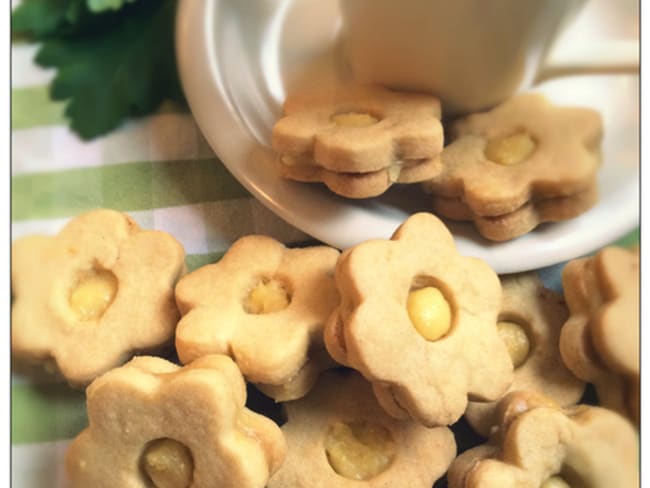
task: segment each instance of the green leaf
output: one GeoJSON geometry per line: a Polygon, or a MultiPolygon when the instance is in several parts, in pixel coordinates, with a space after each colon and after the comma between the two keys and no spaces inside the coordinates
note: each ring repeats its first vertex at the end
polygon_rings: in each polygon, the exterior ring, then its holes
{"type": "Polygon", "coordinates": [[[16,38],[21,36],[35,40],[59,39],[83,36],[87,35],[96,36],[112,29],[116,22],[119,22],[122,17],[130,14],[130,5],[136,0],[93,0],[101,2],[118,1],[121,8],[117,10],[106,10],[99,12],[90,11],[89,4],[92,0],[22,0],[21,4],[12,12],[12,35],[16,38]]]}
{"type": "Polygon", "coordinates": [[[119,10],[126,2],[130,3],[136,0],[86,0],[89,10],[93,12],[102,12],[108,10],[119,10]]]}
{"type": "Polygon", "coordinates": [[[51,85],[51,97],[55,100],[69,100],[65,110],[71,126],[82,138],[88,139],[101,135],[117,127],[126,117],[146,115],[155,110],[163,100],[167,98],[178,101],[184,100],[177,74],[174,46],[174,23],[176,8],[176,0],[140,0],[120,10],[111,27],[98,34],[46,40],[36,56],[36,62],[45,67],[57,68],[57,73],[51,85]]]}
{"type": "Polygon", "coordinates": [[[23,0],[12,13],[11,28],[13,34],[28,34],[37,39],[41,39],[71,31],[71,27],[79,23],[82,19],[86,9],[84,0],[23,0]]]}

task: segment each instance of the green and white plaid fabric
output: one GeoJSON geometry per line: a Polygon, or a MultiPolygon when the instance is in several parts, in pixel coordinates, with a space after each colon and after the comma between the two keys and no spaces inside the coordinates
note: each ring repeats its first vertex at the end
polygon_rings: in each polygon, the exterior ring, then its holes
{"type": "MultiPolygon", "coordinates": [[[[156,115],[132,122],[106,136],[86,143],[67,128],[63,115],[63,105],[49,100],[47,85],[53,74],[32,64],[36,46],[20,43],[12,45],[11,136],[12,205],[11,210],[12,240],[33,233],[55,234],[69,218],[83,211],[103,207],[129,212],[141,226],[171,232],[186,248],[188,269],[194,269],[203,264],[216,261],[238,237],[254,233],[269,235],[288,244],[307,242],[310,238],[281,220],[254,199],[228,172],[211,150],[188,112],[169,106],[162,108],[156,115]]],[[[13,370],[11,386],[11,411],[12,487],[21,488],[64,487],[65,483],[63,460],[68,441],[86,426],[84,393],[40,376],[22,374],[13,370]]],[[[558,286],[560,266],[555,266],[541,271],[545,282],[558,286]]],[[[637,244],[639,234],[637,229],[619,242],[624,245],[637,244]]]]}

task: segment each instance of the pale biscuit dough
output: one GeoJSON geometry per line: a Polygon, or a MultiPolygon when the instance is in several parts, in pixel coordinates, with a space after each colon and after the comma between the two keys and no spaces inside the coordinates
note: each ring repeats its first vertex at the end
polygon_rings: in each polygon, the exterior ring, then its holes
{"type": "Polygon", "coordinates": [[[82,214],[74,218],[55,237],[29,236],[15,241],[12,246],[12,286],[15,299],[12,308],[12,352],[16,357],[55,366],[72,385],[85,385],[97,376],[127,361],[137,351],[152,351],[172,342],[176,325],[180,316],[174,298],[174,286],[185,270],[183,246],[166,232],[143,230],[125,213],[101,209],[82,214]],[[105,294],[101,305],[91,300],[101,293],[105,294]],[[104,275],[109,281],[101,281],[104,275]]]}
{"type": "Polygon", "coordinates": [[[378,86],[349,84],[326,90],[316,90],[291,94],[284,103],[283,115],[273,127],[272,146],[277,153],[281,174],[286,178],[310,182],[319,181],[324,183],[334,192],[350,198],[365,198],[379,195],[394,183],[415,183],[431,178],[441,170],[440,162],[436,159],[443,148],[443,130],[440,120],[440,104],[437,98],[430,95],[392,91],[378,86]]]}
{"type": "Polygon", "coordinates": [[[173,484],[164,486],[263,488],[271,474],[277,470],[286,455],[286,442],[278,426],[270,420],[247,409],[245,384],[240,372],[229,357],[209,354],[182,368],[161,358],[142,356],[97,378],[87,389],[87,408],[89,424],[71,443],[66,455],[66,470],[73,488],[151,487],[143,456],[150,445],[159,440],[170,441],[187,452],[181,464],[171,456],[159,456],[154,467],[163,479],[189,479],[191,484],[173,484]],[[172,458],[172,462],[165,462],[165,457],[172,458]]]}
{"type": "Polygon", "coordinates": [[[588,108],[554,106],[542,94],[528,93],[515,96],[488,112],[469,115],[452,123],[448,129],[453,141],[441,152],[442,172],[423,184],[424,189],[436,197],[436,211],[449,218],[474,221],[480,233],[492,240],[507,240],[527,232],[542,222],[565,220],[583,213],[596,203],[597,196],[596,177],[600,164],[600,145],[602,137],[602,121],[599,112],[588,108]],[[495,141],[508,140],[512,143],[503,150],[507,157],[498,161],[493,153],[500,154],[492,145],[495,141]],[[525,214],[510,215],[524,210],[525,214]]]}
{"type": "Polygon", "coordinates": [[[507,214],[496,216],[481,216],[473,213],[469,207],[459,198],[439,196],[433,196],[433,209],[436,214],[451,220],[473,222],[480,234],[487,239],[494,241],[506,241],[528,233],[543,223],[563,221],[580,215],[594,206],[598,200],[598,189],[595,184],[585,190],[567,197],[557,197],[526,203],[521,207],[507,214]]]}
{"type": "Polygon", "coordinates": [[[529,201],[571,195],[584,190],[592,185],[600,163],[600,144],[602,137],[602,121],[599,112],[586,108],[554,106],[540,94],[530,93],[515,96],[488,112],[470,115],[453,123],[450,127],[452,143],[445,148],[442,154],[444,171],[425,185],[435,193],[450,197],[460,197],[478,215],[485,216],[504,215],[519,208],[529,201]],[[536,144],[535,150],[522,162],[512,165],[503,165],[488,160],[484,154],[489,139],[505,136],[522,130],[530,134],[536,144]]]}
{"type": "Polygon", "coordinates": [[[350,198],[368,198],[377,196],[383,193],[394,184],[403,184],[420,182],[433,177],[440,171],[441,163],[439,158],[419,160],[364,173],[353,173],[335,172],[313,165],[298,165],[290,166],[283,164],[279,165],[281,173],[289,179],[304,182],[322,182],[332,191],[339,195],[350,198]]]}
{"type": "Polygon", "coordinates": [[[338,302],[338,295],[334,281],[334,269],[339,253],[336,249],[325,246],[289,249],[279,242],[267,236],[247,236],[238,240],[218,262],[198,269],[184,277],[176,286],[176,300],[183,316],[177,328],[176,346],[180,360],[185,364],[205,354],[215,353],[228,354],[234,359],[244,376],[278,401],[282,401],[298,398],[308,391],[320,371],[334,364],[324,350],[322,332],[326,319],[338,302]],[[275,281],[288,292],[288,301],[283,308],[267,313],[255,313],[246,310],[245,303],[250,293],[261,280],[275,281]]]}
{"type": "MultiPolygon", "coordinates": [[[[329,371],[324,374],[309,395],[302,399],[285,404],[288,420],[282,427],[287,440],[288,452],[286,461],[269,482],[268,488],[291,488],[378,487],[407,486],[411,488],[430,488],[437,479],[443,476],[456,453],[456,446],[452,432],[446,427],[428,428],[406,420],[397,420],[386,414],[376,401],[369,383],[356,372],[329,371]],[[368,423],[388,432],[392,457],[382,471],[367,480],[349,478],[337,473],[328,459],[325,446],[329,430],[337,423],[356,424],[368,423]]],[[[373,463],[373,453],[365,452],[348,458],[373,463]]]]}
{"type": "Polygon", "coordinates": [[[499,404],[498,427],[487,443],[468,450],[455,459],[448,473],[449,488],[538,488],[555,475],[569,485],[590,488],[635,488],[639,487],[638,437],[634,427],[623,417],[608,409],[584,405],[561,409],[543,396],[514,392],[507,395],[499,404]]]}
{"type": "MultiPolygon", "coordinates": [[[[564,366],[559,350],[559,339],[561,329],[568,316],[566,304],[560,294],[546,288],[536,274],[531,272],[501,277],[503,300],[499,320],[512,321],[524,329],[531,348],[524,362],[514,370],[514,380],[506,392],[519,391],[529,391],[541,393],[561,406],[566,407],[578,403],[585,388],[584,382],[578,379],[564,366]]],[[[469,402],[465,415],[467,422],[480,434],[487,437],[496,422],[496,412],[497,402],[469,402]]]]}
{"type": "Polygon", "coordinates": [[[640,379],[639,322],[639,250],[629,250],[612,246],[604,248],[591,257],[572,260],[563,268],[562,279],[565,297],[571,313],[563,328],[560,339],[560,351],[565,364],[576,376],[595,385],[600,404],[617,411],[639,424],[639,385],[640,379]]]}
{"type": "Polygon", "coordinates": [[[328,321],[325,331],[325,345],[334,359],[358,370],[371,382],[380,404],[390,414],[398,418],[411,418],[427,426],[452,424],[464,413],[469,397],[476,400],[494,400],[503,394],[513,380],[513,367],[504,344],[498,336],[496,324],[501,302],[501,287],[497,276],[482,260],[458,255],[451,235],[442,222],[430,213],[417,213],[408,218],[389,240],[373,240],[359,244],[343,253],[336,267],[336,283],[341,295],[341,302],[328,321]],[[434,341],[426,340],[413,326],[407,310],[407,298],[411,290],[433,285],[437,287],[451,307],[451,328],[444,338],[434,341]]]}

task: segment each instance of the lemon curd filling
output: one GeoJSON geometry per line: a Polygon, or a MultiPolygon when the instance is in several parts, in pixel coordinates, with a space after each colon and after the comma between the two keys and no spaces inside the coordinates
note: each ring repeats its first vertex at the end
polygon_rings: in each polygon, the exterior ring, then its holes
{"type": "Polygon", "coordinates": [[[530,341],[523,327],[516,323],[511,321],[499,321],[497,324],[499,335],[506,346],[512,361],[514,368],[517,368],[525,362],[530,352],[530,341]]]}
{"type": "Polygon", "coordinates": [[[365,112],[347,112],[333,115],[331,119],[338,127],[364,127],[374,125],[380,120],[375,117],[365,112]]]}
{"type": "Polygon", "coordinates": [[[262,278],[251,288],[244,301],[244,308],[247,313],[254,314],[263,314],[276,312],[285,309],[289,304],[291,300],[290,295],[287,289],[279,280],[266,278],[262,278]]]}
{"type": "Polygon", "coordinates": [[[407,299],[407,309],[409,317],[414,327],[423,337],[429,341],[435,341],[445,336],[451,328],[451,308],[448,302],[438,288],[432,286],[428,286],[410,292],[407,299]]]}
{"type": "Polygon", "coordinates": [[[395,458],[396,448],[394,441],[388,429],[376,423],[362,421],[352,423],[336,422],[330,428],[325,439],[325,449],[328,461],[336,473],[353,480],[368,480],[385,471],[391,464],[395,458]]]}
{"type": "Polygon", "coordinates": [[[155,488],[186,488],[191,485],[193,478],[193,460],[190,450],[183,444],[175,440],[168,438],[164,438],[156,440],[149,444],[142,456],[142,468],[146,476],[155,488]]]}
{"type": "Polygon", "coordinates": [[[114,274],[108,270],[93,270],[82,278],[73,289],[70,295],[69,300],[70,305],[81,321],[86,321],[95,320],[101,317],[113,301],[117,293],[118,287],[118,281],[114,274]]]}
{"type": "Polygon", "coordinates": [[[572,488],[561,476],[556,475],[549,478],[543,482],[540,488],[572,488]]]}
{"type": "Polygon", "coordinates": [[[387,170],[388,177],[389,181],[394,183],[398,181],[401,173],[402,167],[402,166],[401,162],[397,162],[390,165],[387,170]]]}
{"type": "Polygon", "coordinates": [[[533,153],[536,148],[536,144],[529,134],[522,131],[508,136],[493,138],[488,140],[485,149],[485,155],[488,160],[506,166],[514,165],[522,162],[528,158],[533,153]]]}

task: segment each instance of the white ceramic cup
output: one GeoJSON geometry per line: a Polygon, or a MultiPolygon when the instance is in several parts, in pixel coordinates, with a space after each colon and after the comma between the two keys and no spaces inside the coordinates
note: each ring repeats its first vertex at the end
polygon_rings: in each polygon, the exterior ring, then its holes
{"type": "Polygon", "coordinates": [[[545,57],[560,32],[587,0],[340,0],[343,52],[357,82],[376,83],[395,88],[429,92],[441,97],[444,116],[450,117],[488,108],[502,102],[514,93],[531,86],[540,79],[563,73],[592,72],[596,69],[633,69],[638,67],[638,53],[628,45],[622,47],[613,43],[605,48],[602,42],[581,50],[581,59],[575,59],[561,67],[545,63],[545,57]]]}

